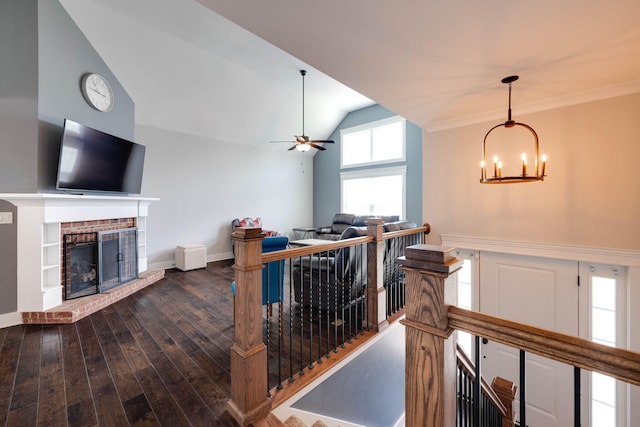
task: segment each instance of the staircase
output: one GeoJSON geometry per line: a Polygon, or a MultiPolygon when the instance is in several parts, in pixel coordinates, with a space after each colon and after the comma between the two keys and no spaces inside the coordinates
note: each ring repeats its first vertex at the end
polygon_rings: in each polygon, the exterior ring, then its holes
{"type": "MultiPolygon", "coordinates": [[[[255,427],[309,427],[309,426],[297,417],[293,415],[283,422],[279,420],[276,416],[270,413],[267,417],[261,420],[255,424],[255,427]]],[[[320,421],[316,421],[310,427],[328,427],[324,422],[320,421]]]]}

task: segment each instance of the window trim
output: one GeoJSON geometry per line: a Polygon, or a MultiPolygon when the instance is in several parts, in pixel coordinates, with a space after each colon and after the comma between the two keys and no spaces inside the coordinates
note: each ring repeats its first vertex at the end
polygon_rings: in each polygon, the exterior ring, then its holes
{"type": "Polygon", "coordinates": [[[341,212],[345,212],[345,207],[343,189],[344,180],[364,178],[371,178],[397,175],[401,175],[402,179],[402,212],[400,218],[402,219],[406,218],[406,195],[407,177],[406,173],[407,169],[406,165],[399,165],[401,166],[396,166],[373,168],[362,169],[350,171],[342,171],[340,174],[340,202],[341,212]]]}
{"type": "Polygon", "coordinates": [[[397,115],[391,117],[367,123],[360,125],[342,129],[340,131],[340,169],[347,169],[395,163],[399,163],[406,162],[406,119],[397,115]],[[369,130],[396,122],[400,122],[402,125],[402,153],[401,157],[391,159],[365,162],[346,165],[344,163],[344,149],[345,145],[343,141],[343,136],[349,134],[365,130],[369,130]]]}

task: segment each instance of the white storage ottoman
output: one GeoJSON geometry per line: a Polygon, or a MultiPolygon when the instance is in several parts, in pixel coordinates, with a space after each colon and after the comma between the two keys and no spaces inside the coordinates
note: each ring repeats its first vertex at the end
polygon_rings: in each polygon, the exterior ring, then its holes
{"type": "Polygon", "coordinates": [[[184,271],[201,268],[205,268],[207,263],[206,258],[207,258],[206,247],[201,244],[188,244],[186,245],[177,245],[175,252],[175,263],[177,268],[184,271]]]}

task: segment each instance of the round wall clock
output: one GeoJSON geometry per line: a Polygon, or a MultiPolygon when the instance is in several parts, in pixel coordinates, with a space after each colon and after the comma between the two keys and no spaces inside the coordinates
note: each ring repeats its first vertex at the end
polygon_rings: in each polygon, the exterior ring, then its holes
{"type": "Polygon", "coordinates": [[[81,88],[83,96],[89,105],[99,111],[104,112],[111,110],[114,104],[114,94],[107,80],[101,75],[93,73],[87,73],[82,77],[81,88]]]}

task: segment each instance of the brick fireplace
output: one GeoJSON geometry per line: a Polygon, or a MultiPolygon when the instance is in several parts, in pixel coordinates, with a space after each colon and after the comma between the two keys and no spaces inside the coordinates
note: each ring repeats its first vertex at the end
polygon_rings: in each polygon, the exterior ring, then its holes
{"type": "Polygon", "coordinates": [[[147,271],[146,227],[150,204],[159,199],[130,196],[76,195],[54,193],[13,194],[0,194],[0,200],[4,200],[16,206],[15,220],[11,226],[16,228],[18,247],[5,249],[14,250],[17,261],[17,312],[0,314],[0,327],[21,322],[28,323],[55,323],[75,321],[162,278],[165,270],[147,271]],[[103,293],[70,300],[63,300],[64,282],[63,246],[64,234],[124,229],[137,226],[136,250],[138,278],[116,287],[103,293]]]}
{"type": "Polygon", "coordinates": [[[104,292],[137,277],[137,254],[135,241],[137,236],[136,218],[120,218],[62,223],[60,228],[61,232],[61,281],[63,289],[63,300],[104,292]],[[122,235],[131,237],[122,239],[122,235]],[[119,265],[124,272],[119,271],[119,265]]]}

